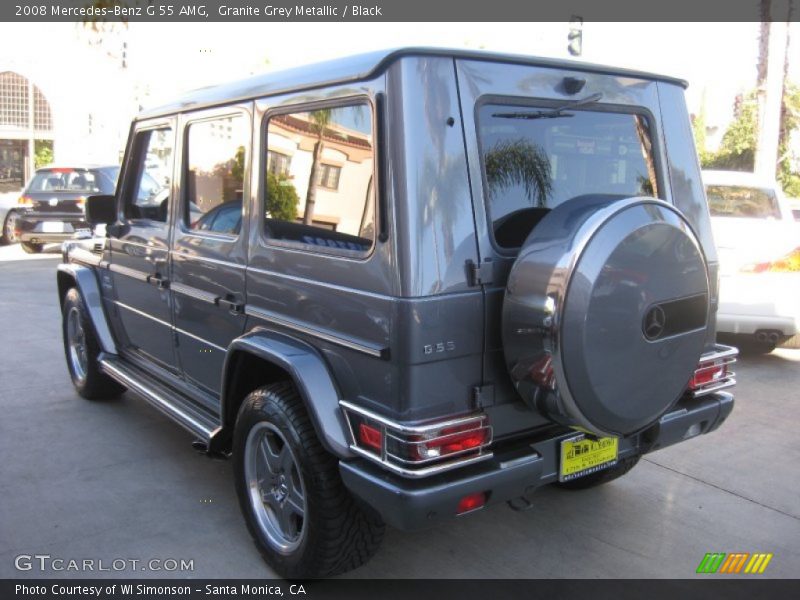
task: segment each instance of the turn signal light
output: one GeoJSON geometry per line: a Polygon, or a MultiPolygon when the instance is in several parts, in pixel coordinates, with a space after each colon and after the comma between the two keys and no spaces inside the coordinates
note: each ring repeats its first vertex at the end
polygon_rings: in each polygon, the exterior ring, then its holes
{"type": "Polygon", "coordinates": [[[486,504],[487,496],[486,492],[480,492],[465,496],[459,501],[456,512],[458,514],[462,514],[482,508],[486,504]]]}

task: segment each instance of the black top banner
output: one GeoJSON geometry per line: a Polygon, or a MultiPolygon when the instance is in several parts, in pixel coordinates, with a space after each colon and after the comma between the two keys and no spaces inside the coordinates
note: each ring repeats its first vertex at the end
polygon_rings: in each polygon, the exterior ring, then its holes
{"type": "Polygon", "coordinates": [[[489,2],[476,0],[365,0],[356,3],[336,0],[225,0],[6,0],[0,4],[0,20],[14,22],[299,22],[307,21],[334,22],[563,22],[577,16],[588,22],[695,21],[707,22],[730,21],[796,21],[800,12],[800,0],[770,0],[766,3],[756,0],[494,0],[489,2]]]}

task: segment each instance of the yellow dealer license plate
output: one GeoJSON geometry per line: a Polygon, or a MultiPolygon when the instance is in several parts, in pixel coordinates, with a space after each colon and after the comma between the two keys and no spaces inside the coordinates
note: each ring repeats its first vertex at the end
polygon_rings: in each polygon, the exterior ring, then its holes
{"type": "Polygon", "coordinates": [[[607,468],[616,464],[618,456],[618,437],[591,438],[579,433],[580,435],[561,441],[559,481],[568,481],[607,468]]]}

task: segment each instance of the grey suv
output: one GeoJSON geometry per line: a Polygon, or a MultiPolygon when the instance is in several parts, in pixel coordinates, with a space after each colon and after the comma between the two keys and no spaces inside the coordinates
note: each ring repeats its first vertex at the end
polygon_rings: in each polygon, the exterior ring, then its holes
{"type": "Polygon", "coordinates": [[[386,524],[405,530],[424,527],[504,501],[517,508],[531,505],[535,488],[552,483],[568,490],[605,483],[629,471],[644,454],[716,429],[731,412],[735,349],[715,344],[717,261],[681,81],[646,73],[536,58],[426,49],[408,49],[353,57],[199,91],[135,119],[115,196],[91,196],[86,207],[91,224],[107,224],[105,239],[67,242],[58,276],[67,362],[76,389],[87,399],[104,399],[131,389],[191,432],[201,452],[231,457],[242,511],[258,549],[277,572],[290,578],[326,576],[356,568],[376,552],[386,524]],[[160,185],[143,194],[151,177],[160,185]]]}

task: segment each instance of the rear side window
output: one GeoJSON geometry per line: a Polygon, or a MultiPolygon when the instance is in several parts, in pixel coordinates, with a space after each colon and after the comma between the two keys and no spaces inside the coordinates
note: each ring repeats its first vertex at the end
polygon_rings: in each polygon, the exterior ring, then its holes
{"type": "Polygon", "coordinates": [[[717,185],[708,185],[706,191],[710,213],[713,216],[767,219],[781,219],[781,214],[777,199],[773,191],[754,187],[717,185]]]}
{"type": "Polygon", "coordinates": [[[496,243],[503,248],[518,248],[536,224],[549,210],[570,199],[587,195],[611,195],[620,197],[645,196],[659,197],[658,181],[649,121],[643,114],[582,110],[555,111],[551,108],[498,104],[487,104],[480,107],[478,117],[482,164],[490,218],[496,243]]]}
{"type": "Polygon", "coordinates": [[[243,116],[237,115],[192,123],[188,126],[186,158],[186,191],[184,207],[185,225],[192,230],[237,235],[241,227],[245,162],[245,146],[248,140],[247,121],[243,116]]]}
{"type": "Polygon", "coordinates": [[[375,240],[374,145],[371,108],[367,103],[274,115],[267,122],[266,143],[264,232],[271,243],[362,257],[371,250],[375,240]]]}

